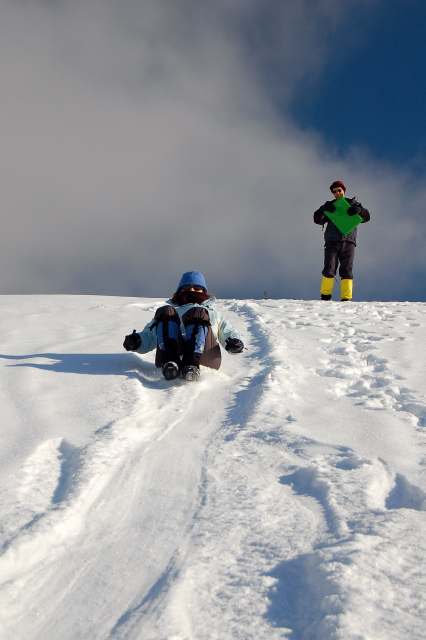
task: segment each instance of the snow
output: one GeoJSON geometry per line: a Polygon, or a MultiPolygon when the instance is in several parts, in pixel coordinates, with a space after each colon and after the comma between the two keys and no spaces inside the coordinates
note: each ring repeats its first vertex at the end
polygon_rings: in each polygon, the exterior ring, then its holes
{"type": "Polygon", "coordinates": [[[220,372],[203,369],[199,383],[166,382],[154,365],[154,352],[145,356],[124,352],[121,345],[125,335],[149,322],[162,299],[85,296],[0,296],[3,346],[0,361],[1,445],[0,637],[4,640],[136,639],[141,640],[275,640],[282,637],[294,640],[411,640],[423,638],[426,614],[426,399],[425,395],[426,303],[336,302],[280,300],[221,300],[216,305],[247,338],[244,355],[224,355],[220,372]]]}

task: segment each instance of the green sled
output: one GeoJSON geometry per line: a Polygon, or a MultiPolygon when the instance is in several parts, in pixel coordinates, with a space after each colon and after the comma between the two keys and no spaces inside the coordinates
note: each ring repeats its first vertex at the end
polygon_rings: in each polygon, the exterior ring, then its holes
{"type": "Polygon", "coordinates": [[[343,196],[342,196],[333,202],[336,208],[336,211],[332,213],[324,211],[325,215],[330,219],[344,236],[348,234],[362,222],[363,219],[360,215],[348,216],[347,211],[351,205],[348,202],[343,196]]]}

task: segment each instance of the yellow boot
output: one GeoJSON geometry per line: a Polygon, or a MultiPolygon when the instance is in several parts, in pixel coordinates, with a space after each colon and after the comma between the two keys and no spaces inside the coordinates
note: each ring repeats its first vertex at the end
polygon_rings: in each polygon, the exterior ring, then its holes
{"type": "Polygon", "coordinates": [[[353,287],[353,280],[351,279],[342,279],[341,282],[341,297],[342,301],[348,301],[352,299],[353,287]]]}
{"type": "Polygon", "coordinates": [[[323,277],[322,280],[321,287],[320,291],[322,300],[330,300],[333,289],[334,282],[334,278],[329,278],[323,277]]]}

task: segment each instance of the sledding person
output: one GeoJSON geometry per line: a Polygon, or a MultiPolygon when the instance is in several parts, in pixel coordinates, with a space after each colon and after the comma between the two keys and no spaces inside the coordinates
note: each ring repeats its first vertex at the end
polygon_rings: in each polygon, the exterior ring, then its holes
{"type": "MultiPolygon", "coordinates": [[[[348,301],[352,299],[353,285],[353,265],[357,234],[357,227],[344,236],[333,222],[326,216],[325,212],[333,213],[336,209],[333,201],[328,201],[313,213],[314,223],[321,225],[327,224],[324,234],[325,247],[324,254],[324,268],[322,272],[323,277],[320,291],[322,300],[331,300],[334,280],[338,266],[341,280],[341,301],[348,301]]],[[[350,217],[358,214],[362,219],[362,224],[370,221],[370,214],[356,198],[345,198],[350,205],[347,213],[350,217]]],[[[329,187],[336,201],[346,193],[346,187],[342,181],[336,181],[329,187]]]]}
{"type": "Polygon", "coordinates": [[[200,373],[200,364],[218,370],[221,363],[221,351],[218,342],[231,354],[241,353],[244,348],[242,337],[220,312],[211,307],[215,300],[214,294],[208,292],[203,275],[197,271],[190,271],[183,274],[176,291],[167,304],[156,311],[154,319],[139,333],[135,332],[126,336],[123,345],[127,351],[136,351],[142,354],[157,348],[155,364],[161,369],[165,380],[173,380],[179,376],[188,381],[198,380],[200,373]]]}

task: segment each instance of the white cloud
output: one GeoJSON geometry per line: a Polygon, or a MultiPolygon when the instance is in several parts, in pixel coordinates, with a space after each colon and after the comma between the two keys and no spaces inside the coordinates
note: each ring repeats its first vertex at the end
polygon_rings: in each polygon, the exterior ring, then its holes
{"type": "Polygon", "coordinates": [[[372,222],[361,229],[355,268],[362,285],[362,295],[392,297],[386,282],[397,282],[400,297],[413,269],[425,269],[423,253],[415,241],[420,232],[407,217],[418,212],[424,189],[407,190],[410,177],[388,167],[378,166],[354,151],[344,159],[332,155],[318,134],[301,134],[285,114],[275,112],[258,74],[281,64],[282,97],[289,96],[298,80],[306,74],[318,73],[331,49],[322,36],[338,28],[335,16],[344,19],[344,6],[365,5],[369,2],[267,2],[263,25],[258,2],[221,0],[213,12],[205,3],[148,1],[48,3],[2,1],[0,80],[5,98],[0,126],[3,145],[2,195],[3,221],[0,291],[4,293],[101,293],[163,296],[170,294],[184,269],[202,269],[211,288],[220,296],[260,297],[266,289],[271,296],[317,297],[322,261],[321,229],[312,224],[312,213],[328,196],[328,184],[337,177],[348,183],[350,194],[356,194],[372,212],[372,222]]]}

